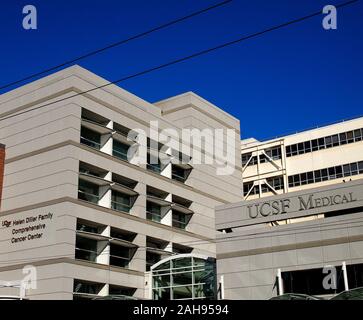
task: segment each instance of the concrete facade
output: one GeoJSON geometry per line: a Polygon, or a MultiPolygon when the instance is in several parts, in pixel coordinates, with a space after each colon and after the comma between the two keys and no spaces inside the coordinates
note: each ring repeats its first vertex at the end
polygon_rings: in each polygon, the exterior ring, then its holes
{"type": "MultiPolygon", "coordinates": [[[[248,200],[306,189],[334,184],[349,180],[359,179],[363,178],[362,173],[356,172],[351,173],[350,167],[362,161],[363,145],[363,117],[341,122],[261,142],[252,138],[241,141],[242,168],[244,195],[244,199],[248,200]],[[342,166],[339,172],[332,168],[342,166]]],[[[363,163],[361,164],[363,170],[363,163]]]]}
{"type": "MultiPolygon", "coordinates": [[[[152,104],[114,85],[109,86],[80,95],[73,95],[106,84],[105,80],[78,66],[74,66],[2,95],[0,99],[1,111],[0,117],[11,117],[0,122],[0,141],[6,145],[6,155],[0,231],[0,280],[9,281],[22,278],[22,267],[31,264],[37,268],[38,287],[27,291],[28,299],[54,299],[91,298],[115,293],[129,295],[138,298],[148,298],[150,285],[147,270],[151,265],[166,256],[178,253],[193,253],[216,257],[214,206],[241,200],[241,178],[239,132],[239,121],[195,94],[188,93],[152,104]],[[236,131],[234,147],[236,165],[232,174],[227,176],[216,175],[217,164],[184,165],[179,167],[171,163],[156,168],[145,164],[135,164],[132,160],[124,160],[123,148],[130,148],[125,136],[129,129],[141,129],[148,133],[150,121],[158,121],[159,130],[172,128],[178,133],[184,128],[211,129],[232,129],[236,131]],[[10,116],[33,108],[34,110],[14,117],[10,116]]],[[[16,294],[17,289],[2,288],[0,294],[16,294]]]]}
{"type": "MultiPolygon", "coordinates": [[[[231,233],[220,233],[217,237],[217,268],[219,277],[224,276],[225,299],[267,299],[278,295],[277,275],[280,268],[281,273],[302,270],[310,270],[332,265],[340,268],[344,261],[348,266],[363,264],[363,179],[350,182],[307,190],[255,200],[246,201],[217,208],[216,215],[217,229],[222,230],[230,229],[231,233]],[[285,224],[274,223],[282,220],[290,222],[285,224]],[[314,216],[317,218],[309,220],[303,218],[314,216]],[[333,204],[327,204],[333,198],[333,204]],[[273,205],[280,209],[273,210],[273,205]],[[255,213],[258,205],[259,213],[255,213]]],[[[321,285],[325,274],[321,274],[320,282],[316,284],[321,285]]],[[[349,287],[354,289],[354,283],[350,283],[349,287]]]]}

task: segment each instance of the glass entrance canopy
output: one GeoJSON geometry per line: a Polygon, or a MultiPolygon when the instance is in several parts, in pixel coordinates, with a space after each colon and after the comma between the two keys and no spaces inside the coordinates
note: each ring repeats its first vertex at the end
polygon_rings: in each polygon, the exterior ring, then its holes
{"type": "Polygon", "coordinates": [[[151,267],[152,283],[152,294],[153,300],[171,300],[216,299],[217,295],[216,280],[216,266],[215,259],[205,256],[193,254],[180,254],[163,259],[151,267]]]}

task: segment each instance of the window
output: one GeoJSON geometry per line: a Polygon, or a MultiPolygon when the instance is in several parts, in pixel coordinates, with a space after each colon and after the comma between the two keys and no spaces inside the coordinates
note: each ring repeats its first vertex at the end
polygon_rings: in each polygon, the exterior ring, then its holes
{"type": "Polygon", "coordinates": [[[363,174],[363,161],[360,161],[358,164],[359,174],[363,174]]]}
{"type": "Polygon", "coordinates": [[[314,183],[314,176],[313,172],[308,172],[307,175],[307,183],[309,184],[314,183]]]}
{"type": "Polygon", "coordinates": [[[191,254],[183,258],[173,257],[167,259],[161,264],[151,269],[152,279],[153,279],[152,284],[153,300],[175,300],[212,299],[216,299],[217,295],[216,284],[216,274],[215,259],[211,258],[204,258],[195,257],[191,254]]]}
{"type": "Polygon", "coordinates": [[[350,165],[351,175],[357,175],[358,173],[358,164],[356,163],[351,163],[350,165]]]}
{"type": "Polygon", "coordinates": [[[189,219],[188,215],[184,214],[185,213],[180,213],[174,210],[173,209],[172,216],[172,226],[176,228],[185,229],[189,219]]]}
{"type": "Polygon", "coordinates": [[[336,178],[340,178],[343,177],[343,173],[342,166],[336,166],[335,169],[336,174],[336,178]]]}
{"type": "Polygon", "coordinates": [[[82,237],[78,235],[77,234],[76,241],[76,249],[75,258],[77,259],[89,261],[94,262],[96,262],[98,254],[98,244],[97,240],[94,240],[82,237]]]}
{"type": "Polygon", "coordinates": [[[311,141],[312,145],[312,151],[314,151],[318,150],[318,140],[316,139],[311,141]]]}
{"type": "Polygon", "coordinates": [[[322,181],[325,181],[329,179],[328,173],[328,169],[322,169],[321,171],[322,181]]]}
{"type": "Polygon", "coordinates": [[[349,131],[348,133],[347,131],[347,142],[350,143],[354,142],[353,131],[349,131]]]}
{"type": "Polygon", "coordinates": [[[293,187],[294,186],[293,181],[293,176],[289,176],[288,179],[288,185],[289,187],[293,187]]]}
{"type": "Polygon", "coordinates": [[[356,175],[359,174],[363,174],[363,161],[358,162],[327,168],[322,169],[311,172],[302,173],[290,176],[288,176],[289,187],[293,187],[307,184],[316,183],[329,180],[356,175]]]}
{"type": "Polygon", "coordinates": [[[305,143],[298,143],[298,154],[304,154],[305,153],[304,144],[305,143]]]}
{"type": "Polygon", "coordinates": [[[335,167],[332,167],[328,169],[329,179],[330,180],[334,179],[336,178],[335,167]]]}
{"type": "Polygon", "coordinates": [[[130,196],[122,194],[122,193],[112,190],[111,201],[111,205],[112,209],[120,211],[129,212],[131,207],[131,205],[130,196]]]}
{"type": "Polygon", "coordinates": [[[337,134],[316,139],[302,142],[295,144],[290,145],[285,148],[286,152],[286,156],[289,157],[297,155],[324,149],[326,148],[330,148],[349,143],[357,142],[363,140],[363,129],[359,128],[348,132],[344,132],[337,134]]]}
{"type": "Polygon", "coordinates": [[[127,154],[128,152],[129,146],[120,142],[116,140],[114,140],[113,143],[113,156],[114,156],[120,159],[124,160],[128,160],[127,154]]]}
{"type": "Polygon", "coordinates": [[[305,141],[307,142],[304,142],[305,153],[310,152],[311,152],[311,142],[309,141],[305,141]]]}
{"type": "Polygon", "coordinates": [[[346,133],[340,133],[340,143],[343,145],[347,143],[347,137],[346,133]]]}
{"type": "Polygon", "coordinates": [[[356,142],[361,141],[362,139],[362,129],[356,129],[358,130],[354,130],[355,143],[356,142]]]}
{"type": "Polygon", "coordinates": [[[315,172],[314,170],[315,182],[320,182],[322,181],[321,172],[320,170],[316,170],[315,172]]]}
{"type": "Polygon", "coordinates": [[[89,129],[84,127],[81,127],[81,143],[91,147],[99,150],[101,146],[100,142],[101,138],[100,134],[89,129]]]}
{"type": "Polygon", "coordinates": [[[332,137],[330,136],[326,137],[325,138],[325,144],[326,148],[331,148],[333,146],[332,137]]]}
{"type": "Polygon", "coordinates": [[[128,268],[129,264],[130,261],[134,252],[134,250],[128,247],[124,247],[119,245],[116,245],[111,243],[110,246],[110,265],[119,267],[128,268]]]}
{"type": "Polygon", "coordinates": [[[300,181],[301,185],[303,185],[307,184],[307,173],[303,173],[301,174],[300,175],[300,181]]]}
{"type": "Polygon", "coordinates": [[[147,208],[146,206],[147,213],[147,219],[156,222],[161,222],[161,207],[156,204],[149,202],[147,202],[147,208]]]}
{"type": "Polygon", "coordinates": [[[323,138],[319,138],[318,140],[319,150],[324,149],[325,149],[325,139],[323,138]]]}
{"type": "Polygon", "coordinates": [[[333,147],[338,146],[339,146],[339,136],[337,135],[333,135],[332,138],[333,147]]]}
{"type": "Polygon", "coordinates": [[[99,200],[99,187],[96,185],[84,180],[80,179],[79,180],[79,185],[78,198],[82,200],[88,201],[97,204],[99,200]]]}

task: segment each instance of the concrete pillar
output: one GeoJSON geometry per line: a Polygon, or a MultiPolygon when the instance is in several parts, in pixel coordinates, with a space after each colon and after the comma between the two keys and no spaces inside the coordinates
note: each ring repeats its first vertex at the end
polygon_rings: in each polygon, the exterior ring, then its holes
{"type": "MultiPolygon", "coordinates": [[[[111,135],[110,134],[106,134],[106,135],[101,136],[101,146],[100,150],[105,153],[112,155],[113,151],[113,140],[111,135]]],[[[109,121],[109,122],[106,126],[107,128],[112,129],[113,129],[113,121],[109,121]]]]}
{"type": "MultiPolygon", "coordinates": [[[[110,249],[108,241],[99,241],[98,243],[97,250],[99,253],[98,258],[97,256],[96,262],[99,263],[107,265],[109,265],[110,261],[110,249]]],[[[101,234],[104,236],[109,237],[110,235],[110,226],[107,226],[101,234]]]]}
{"type": "MultiPolygon", "coordinates": [[[[98,205],[108,208],[111,208],[111,204],[112,192],[109,186],[107,185],[108,186],[103,186],[99,188],[99,192],[100,198],[98,202],[98,205]]],[[[104,178],[105,180],[112,181],[112,173],[110,172],[108,172],[104,178]]]]}

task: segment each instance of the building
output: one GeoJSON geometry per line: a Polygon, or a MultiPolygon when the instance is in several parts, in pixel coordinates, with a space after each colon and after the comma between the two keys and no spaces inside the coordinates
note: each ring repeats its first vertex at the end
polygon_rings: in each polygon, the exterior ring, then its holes
{"type": "MultiPolygon", "coordinates": [[[[214,206],[241,200],[242,187],[239,142],[239,121],[194,93],[187,93],[155,103],[150,103],[114,85],[95,90],[96,87],[106,85],[107,81],[78,66],[73,66],[4,94],[0,98],[0,141],[6,145],[4,184],[0,217],[0,281],[11,281],[24,278],[24,266],[31,265],[36,268],[37,286],[26,291],[26,299],[89,299],[113,296],[143,299],[201,299],[213,296],[210,278],[197,275],[196,270],[209,274],[216,259],[214,206]],[[178,133],[184,128],[211,129],[232,129],[236,131],[234,146],[236,166],[231,176],[216,175],[217,163],[192,165],[192,156],[156,142],[157,152],[161,151],[167,159],[188,159],[182,163],[150,161],[155,148],[150,128],[150,121],[157,121],[160,130],[171,128],[178,133]],[[133,141],[127,137],[137,128],[148,133],[147,158],[143,164],[137,161],[139,153],[132,149],[139,137],[135,135],[133,141]],[[184,277],[179,273],[180,282],[159,281],[161,272],[176,279],[177,270],[183,271],[184,277]]],[[[0,295],[18,295],[17,288],[2,287],[0,295]]],[[[206,153],[207,149],[201,145],[199,152],[206,153]]]]}
{"type": "Polygon", "coordinates": [[[252,139],[241,140],[243,187],[244,200],[248,200],[295,191],[334,184],[343,180],[359,179],[363,176],[358,174],[358,162],[363,160],[362,155],[362,139],[363,117],[334,124],[262,142],[252,139]]]}
{"type": "Polygon", "coordinates": [[[1,198],[3,186],[4,167],[5,157],[5,145],[1,144],[0,145],[0,210],[1,208],[1,198]]]}
{"type": "Polygon", "coordinates": [[[268,299],[284,293],[295,293],[328,297],[337,292],[363,286],[363,118],[355,119],[263,142],[250,139],[242,140],[242,163],[244,200],[237,203],[219,206],[216,210],[217,246],[217,265],[218,277],[222,280],[225,299],[268,299]],[[324,286],[324,278],[334,271],[336,275],[335,280],[336,286],[324,286]],[[336,269],[328,269],[333,265],[336,269]]]}

